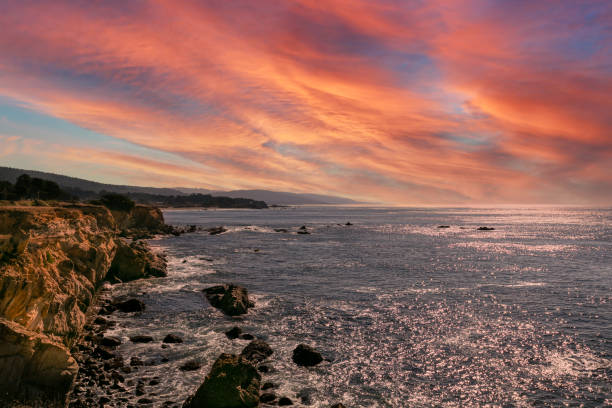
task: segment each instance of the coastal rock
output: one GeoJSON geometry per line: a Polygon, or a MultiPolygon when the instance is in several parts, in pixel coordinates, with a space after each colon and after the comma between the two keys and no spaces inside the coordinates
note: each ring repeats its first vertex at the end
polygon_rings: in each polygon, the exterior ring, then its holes
{"type": "Polygon", "coordinates": [[[222,285],[214,286],[203,290],[207,298],[212,306],[222,310],[226,314],[230,316],[234,316],[247,313],[249,307],[254,307],[253,303],[249,301],[247,289],[231,284],[226,284],[222,285]]]}
{"type": "Polygon", "coordinates": [[[323,359],[320,353],[310,346],[303,344],[299,344],[293,352],[292,359],[294,363],[300,366],[314,366],[320,363],[323,359]]]}
{"type": "Polygon", "coordinates": [[[182,343],[183,341],[184,340],[180,337],[176,335],[172,334],[169,334],[165,336],[163,340],[163,343],[182,343]]]}
{"type": "Polygon", "coordinates": [[[78,366],[69,351],[74,344],[86,321],[86,315],[99,284],[105,277],[116,251],[115,232],[116,223],[109,211],[102,206],[71,205],[66,207],[0,207],[0,318],[2,322],[0,346],[0,387],[9,395],[38,395],[51,400],[66,391],[78,366]]]}
{"type": "Polygon", "coordinates": [[[218,226],[220,227],[212,227],[205,230],[210,233],[208,234],[210,235],[215,235],[223,233],[227,231],[227,229],[222,226],[218,226]]]}
{"type": "Polygon", "coordinates": [[[241,352],[240,356],[252,362],[258,363],[263,361],[271,355],[273,354],[272,348],[265,342],[261,340],[254,340],[245,347],[241,352]]]}
{"type": "Polygon", "coordinates": [[[268,393],[264,393],[260,395],[260,402],[263,403],[269,403],[275,401],[277,398],[276,394],[269,392],[268,393]]]}
{"type": "Polygon", "coordinates": [[[233,327],[233,328],[226,332],[225,333],[225,334],[229,340],[230,338],[231,340],[236,339],[242,334],[242,329],[236,326],[233,327]]]}
{"type": "Polygon", "coordinates": [[[148,277],[162,277],[166,276],[167,263],[165,258],[158,254],[153,253],[150,247],[146,242],[140,241],[135,241],[129,242],[123,239],[117,239],[117,250],[108,273],[107,279],[112,282],[125,282],[148,277]]]}
{"type": "Polygon", "coordinates": [[[112,305],[116,307],[116,308],[125,313],[140,312],[145,311],[145,306],[143,302],[137,299],[128,299],[128,300],[116,302],[112,305]]]}
{"type": "Polygon", "coordinates": [[[106,336],[101,339],[100,344],[105,345],[103,346],[114,347],[118,346],[121,344],[121,340],[117,337],[111,336],[106,336]]]}
{"type": "Polygon", "coordinates": [[[288,406],[293,405],[293,403],[291,399],[287,397],[281,397],[278,401],[278,405],[281,406],[288,406]]]}
{"type": "Polygon", "coordinates": [[[442,229],[446,229],[451,227],[448,225],[441,225],[436,228],[442,229]]]}
{"type": "Polygon", "coordinates": [[[476,230],[483,231],[490,231],[495,230],[495,228],[483,226],[484,227],[480,227],[476,230]]]}
{"type": "Polygon", "coordinates": [[[130,341],[134,343],[148,343],[153,341],[153,337],[145,335],[138,335],[130,337],[130,341]]]}
{"type": "Polygon", "coordinates": [[[253,365],[243,358],[238,356],[224,353],[219,356],[213,365],[203,384],[199,388],[195,394],[184,406],[188,408],[218,408],[241,407],[247,408],[259,406],[259,398],[260,376],[253,365]]]}
{"type": "Polygon", "coordinates": [[[344,404],[340,403],[336,403],[334,404],[329,408],[346,408],[346,406],[344,404]]]}

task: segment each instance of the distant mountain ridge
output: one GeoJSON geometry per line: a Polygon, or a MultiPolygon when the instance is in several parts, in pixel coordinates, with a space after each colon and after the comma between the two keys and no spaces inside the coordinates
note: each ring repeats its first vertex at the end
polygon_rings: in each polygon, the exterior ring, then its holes
{"type": "Polygon", "coordinates": [[[53,181],[70,191],[80,190],[98,193],[102,191],[125,194],[132,193],[172,196],[177,196],[193,194],[209,194],[215,196],[223,196],[233,198],[247,198],[262,201],[272,205],[337,204],[356,204],[357,202],[346,198],[315,194],[282,192],[263,190],[243,190],[221,191],[193,188],[178,187],[174,188],[161,188],[140,186],[118,185],[101,183],[63,175],[32,170],[19,169],[7,167],[0,167],[0,181],[9,181],[13,184],[21,174],[27,174],[33,177],[38,177],[53,181]]]}

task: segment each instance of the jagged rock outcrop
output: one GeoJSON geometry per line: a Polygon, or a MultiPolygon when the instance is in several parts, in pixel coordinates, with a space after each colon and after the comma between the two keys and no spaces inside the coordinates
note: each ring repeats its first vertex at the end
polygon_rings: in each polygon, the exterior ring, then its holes
{"type": "Polygon", "coordinates": [[[140,241],[128,241],[124,239],[119,239],[116,241],[117,247],[116,253],[108,273],[108,280],[112,282],[118,281],[123,282],[149,277],[161,277],[166,276],[167,261],[163,255],[154,253],[146,242],[140,241]]]}
{"type": "Polygon", "coordinates": [[[242,357],[230,354],[223,353],[217,358],[205,380],[194,395],[184,404],[184,408],[232,408],[245,407],[243,408],[255,407],[259,405],[259,391],[261,378],[255,367],[247,360],[242,357]]]}
{"type": "Polygon", "coordinates": [[[230,316],[235,316],[247,313],[249,307],[254,307],[254,303],[249,300],[247,289],[233,284],[224,284],[207,288],[203,290],[207,298],[212,306],[221,309],[226,314],[230,316]]]}
{"type": "MultiPolygon", "coordinates": [[[[128,280],[149,276],[159,276],[165,274],[165,259],[151,253],[147,244],[129,243],[117,237],[121,227],[111,212],[106,207],[95,205],[68,204],[64,206],[0,207],[0,398],[13,398],[34,397],[49,401],[65,396],[79,368],[69,352],[81,333],[98,288],[112,266],[116,266],[113,277],[128,280]]],[[[163,217],[159,210],[138,205],[127,218],[121,220],[133,230],[142,222],[141,230],[156,233],[163,229],[163,217]]]]}
{"type": "Polygon", "coordinates": [[[77,367],[69,351],[85,323],[87,311],[94,297],[97,285],[104,279],[115,254],[115,223],[109,211],[101,207],[86,206],[82,208],[42,207],[0,207],[0,233],[4,238],[0,269],[0,317],[3,323],[0,333],[0,373],[11,372],[10,376],[0,376],[1,385],[16,393],[48,389],[55,393],[60,393],[68,388],[77,371],[77,367]]]}

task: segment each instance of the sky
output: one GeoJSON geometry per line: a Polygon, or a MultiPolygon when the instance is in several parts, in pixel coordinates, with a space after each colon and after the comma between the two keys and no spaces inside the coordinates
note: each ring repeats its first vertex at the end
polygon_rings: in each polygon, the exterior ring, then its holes
{"type": "Polygon", "coordinates": [[[612,0],[325,0],[183,0],[51,0],[47,1],[3,0],[0,4],[0,165],[53,172],[107,183],[221,189],[262,189],[339,195],[360,200],[410,205],[431,204],[561,204],[612,205],[612,0]]]}

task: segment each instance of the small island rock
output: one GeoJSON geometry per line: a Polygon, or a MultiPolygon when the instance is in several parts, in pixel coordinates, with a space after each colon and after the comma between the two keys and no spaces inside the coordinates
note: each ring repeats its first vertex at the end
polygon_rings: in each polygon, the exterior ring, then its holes
{"type": "Polygon", "coordinates": [[[293,362],[300,366],[314,366],[320,363],[323,359],[320,353],[310,346],[304,344],[300,344],[294,349],[292,358],[293,362]]]}

